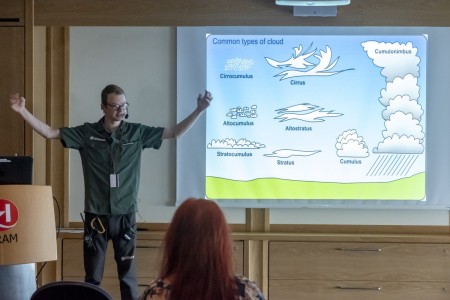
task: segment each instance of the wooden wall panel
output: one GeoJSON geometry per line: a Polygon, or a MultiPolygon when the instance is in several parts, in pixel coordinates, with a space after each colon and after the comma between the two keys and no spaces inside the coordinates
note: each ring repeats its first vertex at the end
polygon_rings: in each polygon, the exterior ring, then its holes
{"type": "Polygon", "coordinates": [[[413,26],[450,26],[450,0],[352,0],[350,5],[339,7],[337,17],[294,17],[292,11],[292,7],[282,6],[277,6],[274,0],[174,0],[132,0],[124,1],[104,0],[100,1],[86,0],[35,0],[36,25],[50,26],[54,25],[63,26],[209,26],[225,25],[230,26],[246,25],[267,26],[413,26]]]}
{"type": "MultiPolygon", "coordinates": [[[[47,44],[46,57],[46,97],[47,113],[46,118],[47,122],[51,127],[58,128],[64,127],[68,122],[68,74],[69,70],[68,65],[69,32],[67,27],[55,27],[47,28],[46,37],[47,44]]],[[[68,207],[65,205],[68,204],[67,196],[68,192],[67,181],[67,155],[59,139],[48,140],[47,155],[47,174],[46,183],[53,186],[53,194],[59,204],[60,211],[63,216],[63,226],[68,226],[68,207]]]]}
{"type": "Polygon", "coordinates": [[[11,110],[9,103],[9,95],[12,93],[19,93],[23,95],[25,91],[24,81],[25,79],[25,59],[24,55],[25,43],[25,29],[22,27],[0,27],[0,39],[1,43],[0,52],[0,111],[4,112],[0,119],[0,137],[2,137],[2,141],[0,144],[0,155],[25,155],[25,149],[24,132],[25,124],[22,118],[17,114],[11,110]]]}
{"type": "MultiPolygon", "coordinates": [[[[33,103],[34,101],[33,110],[33,114],[39,119],[45,122],[47,119],[46,114],[47,110],[46,97],[46,31],[45,27],[34,27],[34,39],[33,44],[34,56],[32,72],[33,72],[33,103]]],[[[46,185],[46,145],[47,141],[37,133],[33,131],[32,153],[34,158],[33,165],[33,184],[42,185],[46,185]]]]}
{"type": "Polygon", "coordinates": [[[23,0],[0,0],[0,26],[23,26],[25,17],[25,4],[23,0]]]}

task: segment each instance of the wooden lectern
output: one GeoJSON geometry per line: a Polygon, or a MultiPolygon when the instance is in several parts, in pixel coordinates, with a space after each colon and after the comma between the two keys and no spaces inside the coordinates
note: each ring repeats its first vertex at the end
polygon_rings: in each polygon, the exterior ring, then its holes
{"type": "Polygon", "coordinates": [[[19,295],[23,294],[24,288],[31,285],[31,292],[36,289],[35,276],[35,262],[41,262],[57,260],[57,248],[55,218],[54,211],[52,191],[50,186],[22,185],[0,185],[0,291],[1,299],[7,292],[11,295],[8,299],[22,299],[19,295]]]}

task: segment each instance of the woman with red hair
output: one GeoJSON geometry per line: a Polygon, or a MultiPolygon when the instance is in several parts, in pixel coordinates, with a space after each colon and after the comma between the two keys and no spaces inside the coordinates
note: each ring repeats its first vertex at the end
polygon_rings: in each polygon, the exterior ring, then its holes
{"type": "Polygon", "coordinates": [[[157,299],[162,300],[264,300],[264,296],[255,284],[246,278],[235,275],[233,271],[232,242],[229,227],[220,207],[213,201],[203,199],[189,198],[182,203],[177,209],[166,233],[164,241],[164,250],[159,278],[150,284],[140,299],[145,300],[157,299]]]}

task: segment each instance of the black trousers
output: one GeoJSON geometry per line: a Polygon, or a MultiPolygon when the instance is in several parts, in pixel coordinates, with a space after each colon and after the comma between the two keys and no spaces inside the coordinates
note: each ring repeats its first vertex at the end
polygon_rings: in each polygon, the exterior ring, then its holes
{"type": "Polygon", "coordinates": [[[129,232],[130,228],[136,229],[135,215],[134,213],[122,215],[118,215],[108,216],[85,213],[85,227],[83,248],[84,252],[85,281],[99,286],[103,277],[106,253],[109,240],[111,240],[114,250],[114,257],[116,262],[122,300],[137,300],[139,296],[136,274],[136,267],[134,258],[136,246],[136,239],[134,234],[129,232]]]}

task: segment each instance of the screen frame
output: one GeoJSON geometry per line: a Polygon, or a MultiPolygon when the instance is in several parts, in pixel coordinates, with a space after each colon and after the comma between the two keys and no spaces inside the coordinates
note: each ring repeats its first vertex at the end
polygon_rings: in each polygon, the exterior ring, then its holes
{"type": "MultiPolygon", "coordinates": [[[[197,70],[206,72],[206,34],[261,34],[330,35],[356,34],[361,35],[407,35],[428,34],[427,62],[428,66],[427,83],[427,115],[426,120],[427,136],[426,169],[427,173],[426,182],[427,202],[397,201],[340,200],[324,201],[292,201],[288,200],[264,201],[252,200],[246,201],[229,199],[225,201],[217,201],[224,207],[269,208],[284,208],[288,207],[307,208],[325,208],[400,209],[450,209],[450,200],[446,197],[450,192],[444,179],[450,177],[450,171],[445,169],[445,165],[450,165],[450,161],[444,150],[450,145],[450,140],[438,135],[439,128],[448,128],[450,124],[446,117],[450,110],[449,106],[441,107],[438,101],[450,93],[450,89],[441,76],[432,74],[444,74],[446,68],[450,67],[450,60],[446,59],[444,50],[450,45],[443,36],[448,36],[450,29],[441,27],[266,27],[178,27],[177,32],[177,120],[181,120],[186,114],[187,104],[181,101],[183,94],[190,93],[199,86],[206,85],[206,75],[201,72],[195,76],[187,76],[193,67],[197,70]],[[435,59],[441,57],[441,61],[435,59]]],[[[201,157],[205,154],[205,139],[206,123],[203,116],[194,129],[189,133],[189,137],[177,141],[177,204],[181,203],[186,197],[191,195],[204,196],[204,191],[201,187],[205,180],[205,164],[201,157]]]]}

